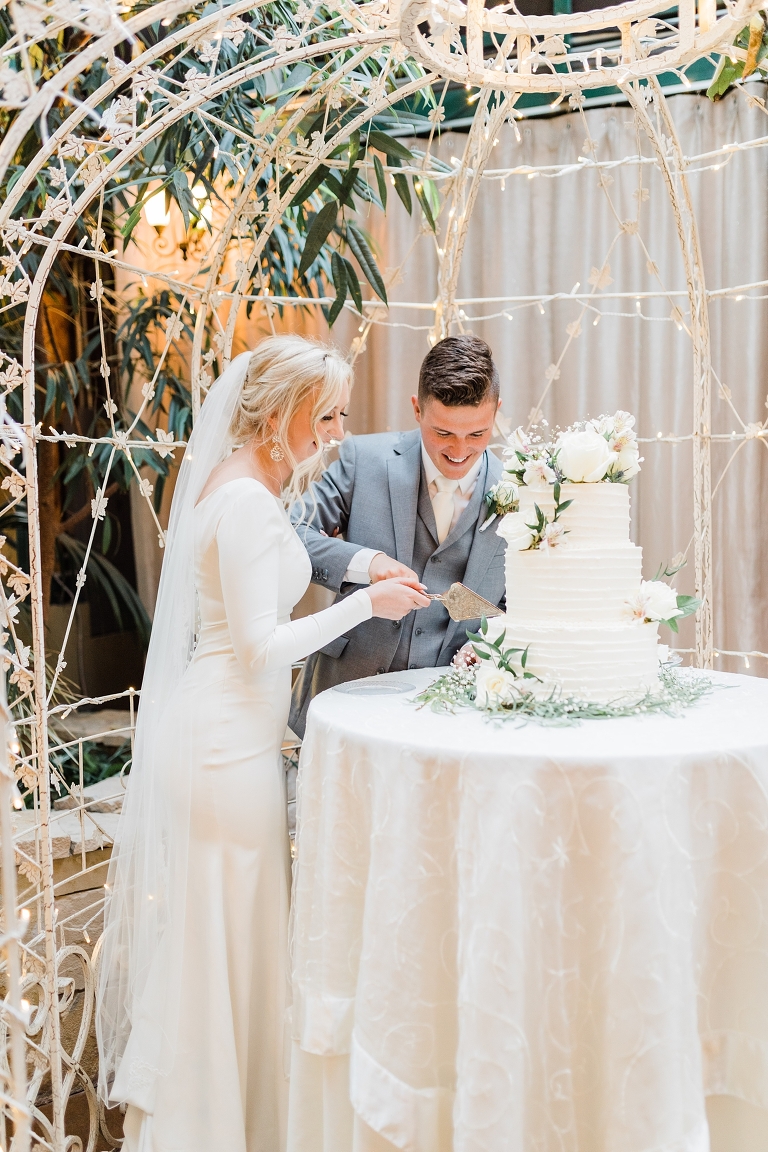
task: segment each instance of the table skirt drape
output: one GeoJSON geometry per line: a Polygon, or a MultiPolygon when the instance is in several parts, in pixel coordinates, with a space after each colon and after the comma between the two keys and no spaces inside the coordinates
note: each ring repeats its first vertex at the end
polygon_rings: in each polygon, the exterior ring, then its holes
{"type": "MultiPolygon", "coordinates": [[[[410,695],[357,698],[331,691],[313,704],[300,769],[298,862],[295,876],[293,1038],[289,1152],[700,1152],[709,1150],[707,1096],[729,1097],[755,1111],[744,1152],[763,1152],[768,1093],[768,681],[715,675],[718,688],[685,716],[590,722],[569,729],[489,724],[478,714],[443,716],[415,708],[410,695]]],[[[421,686],[434,674],[416,671],[399,676],[421,686]]]]}

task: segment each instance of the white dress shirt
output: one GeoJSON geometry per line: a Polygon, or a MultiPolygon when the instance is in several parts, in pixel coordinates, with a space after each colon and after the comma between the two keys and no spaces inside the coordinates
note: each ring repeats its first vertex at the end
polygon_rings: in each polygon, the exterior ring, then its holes
{"type": "MultiPolygon", "coordinates": [[[[470,500],[474,492],[483,459],[482,454],[465,476],[460,479],[453,495],[454,511],[449,532],[452,531],[470,500]]],[[[381,551],[369,548],[362,548],[354,555],[344,578],[345,582],[365,585],[370,584],[370,564],[375,556],[381,554],[381,551]]],[[[422,442],[421,449],[423,466],[428,485],[430,499],[432,502],[437,494],[436,478],[442,474],[429,455],[422,442]]]]}

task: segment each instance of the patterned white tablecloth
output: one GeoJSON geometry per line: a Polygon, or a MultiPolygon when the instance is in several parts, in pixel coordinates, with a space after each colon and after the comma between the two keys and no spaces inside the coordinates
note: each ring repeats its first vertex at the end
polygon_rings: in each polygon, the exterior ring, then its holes
{"type": "MultiPolygon", "coordinates": [[[[680,718],[655,716],[550,728],[489,723],[478,714],[439,715],[413,705],[411,694],[360,697],[329,690],[313,703],[300,767],[298,861],[295,877],[293,1051],[289,1152],[376,1152],[392,1148],[424,1152],[707,1152],[706,1095],[725,1095],[768,1110],[768,680],[715,674],[714,693],[680,718]]],[[[396,676],[421,688],[436,674],[418,670],[396,676]]]]}

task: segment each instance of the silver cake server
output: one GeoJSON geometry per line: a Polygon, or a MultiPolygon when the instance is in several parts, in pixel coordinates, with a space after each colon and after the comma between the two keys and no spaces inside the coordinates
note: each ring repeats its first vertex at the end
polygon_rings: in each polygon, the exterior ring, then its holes
{"type": "Polygon", "coordinates": [[[459,582],[454,582],[447,592],[439,594],[424,593],[431,599],[445,604],[451,618],[455,621],[460,621],[482,617],[494,617],[504,614],[500,608],[459,582]]]}

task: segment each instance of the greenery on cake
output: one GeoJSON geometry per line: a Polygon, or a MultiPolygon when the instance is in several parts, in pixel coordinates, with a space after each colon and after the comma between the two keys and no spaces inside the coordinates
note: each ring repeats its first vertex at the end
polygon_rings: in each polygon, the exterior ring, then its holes
{"type": "Polygon", "coordinates": [[[557,726],[573,724],[586,719],[612,719],[658,713],[674,716],[696,703],[713,689],[712,679],[666,664],[659,664],[659,688],[650,689],[639,698],[621,697],[602,703],[586,701],[564,693],[555,685],[546,696],[533,691],[531,681],[541,682],[527,668],[528,648],[504,648],[505,632],[490,642],[487,621],[483,618],[480,633],[468,633],[478,660],[476,665],[461,661],[435,680],[414,699],[417,703],[438,712],[451,713],[463,708],[479,710],[490,719],[528,721],[557,726]]]}
{"type": "Polygon", "coordinates": [[[534,549],[554,549],[564,543],[568,531],[559,521],[561,514],[572,504],[572,500],[561,500],[561,484],[556,480],[553,487],[554,505],[553,513],[550,518],[541,509],[538,504],[534,502],[534,523],[525,520],[525,514],[518,510],[505,515],[496,532],[505,539],[509,547],[515,550],[524,551],[534,549]]]}

